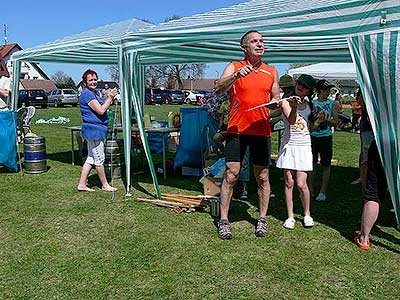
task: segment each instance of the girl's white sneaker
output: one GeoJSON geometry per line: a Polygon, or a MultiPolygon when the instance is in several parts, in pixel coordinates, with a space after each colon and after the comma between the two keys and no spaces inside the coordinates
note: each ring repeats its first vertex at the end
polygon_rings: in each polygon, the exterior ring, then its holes
{"type": "Polygon", "coordinates": [[[314,226],[314,222],[312,217],[310,216],[305,216],[303,221],[304,225],[304,227],[312,227],[314,226]]]}
{"type": "Polygon", "coordinates": [[[287,218],[283,224],[283,227],[287,229],[293,230],[295,227],[295,222],[296,222],[294,218],[288,218],[288,220],[287,218]]]}

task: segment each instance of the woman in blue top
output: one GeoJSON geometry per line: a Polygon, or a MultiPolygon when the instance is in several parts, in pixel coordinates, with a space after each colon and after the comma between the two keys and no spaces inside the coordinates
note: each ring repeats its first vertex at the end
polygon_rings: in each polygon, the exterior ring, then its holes
{"type": "Polygon", "coordinates": [[[79,183],[77,189],[79,191],[86,191],[91,192],[95,191],[87,186],[87,178],[94,164],[102,186],[102,190],[108,192],[113,192],[117,190],[109,184],[106,178],[103,164],[105,159],[104,147],[104,143],[107,137],[108,131],[108,120],[107,111],[117,93],[117,89],[115,88],[111,90],[108,96],[105,100],[101,98],[96,94],[96,90],[98,77],[96,72],[89,69],[82,76],[84,87],[80,96],[80,108],[82,116],[82,137],[87,141],[88,155],[83,167],[79,183]]]}

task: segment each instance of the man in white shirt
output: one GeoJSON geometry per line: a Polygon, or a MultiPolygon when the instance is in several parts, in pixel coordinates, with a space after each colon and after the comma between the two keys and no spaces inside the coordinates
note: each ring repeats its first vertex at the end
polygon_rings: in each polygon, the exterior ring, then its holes
{"type": "Polygon", "coordinates": [[[101,90],[101,95],[103,99],[107,99],[108,96],[111,90],[111,89],[107,83],[105,83],[104,87],[105,88],[101,90]]]}
{"type": "Polygon", "coordinates": [[[9,77],[3,76],[1,76],[0,79],[0,110],[7,110],[8,108],[8,98],[10,94],[11,85],[11,81],[9,77]]]}

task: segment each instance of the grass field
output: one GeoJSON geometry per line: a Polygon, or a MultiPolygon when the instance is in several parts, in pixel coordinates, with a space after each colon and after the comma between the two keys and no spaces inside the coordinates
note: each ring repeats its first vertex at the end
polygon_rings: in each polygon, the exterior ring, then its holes
{"type": "MultiPolygon", "coordinates": [[[[115,198],[101,191],[97,175],[93,172],[88,181],[96,189],[96,193],[77,193],[76,189],[81,169],[79,165],[71,165],[70,131],[63,127],[81,124],[79,108],[38,109],[32,123],[35,134],[46,136],[48,172],[39,175],[10,173],[0,166],[0,207],[2,214],[0,220],[0,299],[272,299],[400,299],[400,233],[397,229],[389,197],[383,207],[378,223],[372,233],[372,248],[368,251],[361,251],[351,242],[358,229],[362,204],[360,186],[349,185],[358,175],[359,134],[345,132],[334,132],[334,158],[338,161],[332,168],[330,184],[327,195],[329,201],[325,203],[312,202],[312,214],[316,222],[316,227],[305,230],[298,221],[294,231],[285,230],[281,225],[286,217],[283,189],[283,175],[276,167],[271,167],[271,185],[276,197],[271,201],[268,218],[270,233],[266,240],[254,237],[254,227],[258,215],[257,208],[256,189],[253,180],[249,188],[250,196],[247,201],[235,200],[230,215],[235,239],[225,242],[218,239],[214,221],[207,211],[178,215],[167,209],[150,206],[136,201],[138,197],[149,198],[153,190],[150,176],[146,173],[133,176],[133,197],[125,198],[124,187],[120,178],[112,183],[119,189],[115,198]],[[70,123],[63,125],[34,124],[36,120],[59,116],[70,117],[70,123]]],[[[162,193],[201,194],[201,187],[197,178],[176,176],[158,177],[162,193]]],[[[158,119],[166,119],[168,111],[176,111],[179,106],[164,105],[160,106],[146,106],[146,111],[158,119]]],[[[295,212],[300,221],[302,211],[300,201],[296,195],[295,212]]],[[[277,152],[275,136],[273,151],[277,152]]]]}

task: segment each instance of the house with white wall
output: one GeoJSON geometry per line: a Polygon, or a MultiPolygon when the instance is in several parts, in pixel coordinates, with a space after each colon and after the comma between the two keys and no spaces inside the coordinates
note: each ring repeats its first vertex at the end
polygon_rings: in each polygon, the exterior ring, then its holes
{"type": "MultiPolygon", "coordinates": [[[[38,63],[23,62],[21,66],[21,75],[20,79],[41,80],[48,80],[50,79],[40,67],[38,63]]],[[[22,50],[22,47],[16,43],[11,44],[0,45],[0,53],[4,60],[8,70],[11,77],[12,75],[12,70],[13,68],[11,58],[10,60],[12,54],[17,51],[22,50]]]]}

